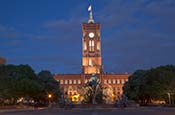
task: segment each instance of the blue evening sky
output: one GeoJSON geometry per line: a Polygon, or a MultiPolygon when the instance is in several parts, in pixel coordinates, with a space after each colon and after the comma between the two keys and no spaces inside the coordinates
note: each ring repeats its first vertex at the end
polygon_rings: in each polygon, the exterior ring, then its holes
{"type": "Polygon", "coordinates": [[[90,3],[92,4],[94,17],[95,21],[101,23],[101,33],[102,51],[104,70],[106,72],[124,73],[125,72],[133,72],[138,69],[146,69],[160,65],[175,64],[175,0],[0,0],[0,57],[3,57],[7,59],[8,64],[29,64],[37,72],[43,70],[49,70],[53,73],[81,73],[81,59],[82,49],[81,39],[82,41],[81,22],[88,22],[88,13],[87,9],[90,3]]]}

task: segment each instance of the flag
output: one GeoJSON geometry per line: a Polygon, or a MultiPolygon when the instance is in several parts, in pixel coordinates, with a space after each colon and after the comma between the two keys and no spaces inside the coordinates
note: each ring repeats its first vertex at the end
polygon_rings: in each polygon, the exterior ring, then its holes
{"type": "Polygon", "coordinates": [[[88,11],[92,11],[92,6],[90,5],[88,9],[88,11]]]}

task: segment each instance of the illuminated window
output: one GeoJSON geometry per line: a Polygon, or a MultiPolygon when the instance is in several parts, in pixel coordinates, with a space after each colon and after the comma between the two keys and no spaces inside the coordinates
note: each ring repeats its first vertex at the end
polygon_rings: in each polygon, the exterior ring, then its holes
{"type": "Polygon", "coordinates": [[[123,85],[125,82],[123,78],[121,82],[122,82],[123,85]]]}
{"type": "Polygon", "coordinates": [[[90,51],[94,51],[94,47],[95,45],[94,40],[89,40],[89,47],[90,51]]]}
{"type": "Polygon", "coordinates": [[[85,41],[84,42],[84,50],[87,50],[87,45],[85,41]]]}
{"type": "Polygon", "coordinates": [[[68,84],[68,82],[69,81],[65,80],[65,84],[68,84]]]}
{"type": "Polygon", "coordinates": [[[117,83],[118,84],[120,84],[120,80],[118,78],[117,83]]]}
{"type": "Polygon", "coordinates": [[[86,83],[89,81],[86,79],[85,82],[86,83]]]}
{"type": "Polygon", "coordinates": [[[94,47],[94,40],[90,41],[92,42],[92,46],[94,47]]]}
{"type": "Polygon", "coordinates": [[[73,83],[76,84],[76,80],[74,80],[73,83]]]}
{"type": "Polygon", "coordinates": [[[92,61],[93,60],[89,59],[89,65],[92,66],[92,61]]]}
{"type": "Polygon", "coordinates": [[[113,80],[113,84],[116,84],[116,80],[114,78],[113,80]]]}
{"type": "Polygon", "coordinates": [[[72,84],[72,80],[69,80],[69,84],[72,84]]]}
{"type": "Polygon", "coordinates": [[[78,80],[78,84],[81,84],[81,80],[78,80]]]}
{"type": "Polygon", "coordinates": [[[111,84],[111,80],[109,78],[108,83],[111,84]]]}
{"type": "Polygon", "coordinates": [[[127,82],[128,80],[129,79],[124,80],[127,82]]]}
{"type": "Polygon", "coordinates": [[[63,84],[63,80],[60,80],[60,84],[63,84]]]}
{"type": "Polygon", "coordinates": [[[90,40],[89,43],[90,48],[91,47],[94,46],[94,40],[90,40]]]}
{"type": "Polygon", "coordinates": [[[97,50],[100,50],[100,42],[97,42],[97,50]]]}
{"type": "Polygon", "coordinates": [[[92,41],[90,39],[89,41],[89,47],[93,46],[92,45],[92,41]]]}

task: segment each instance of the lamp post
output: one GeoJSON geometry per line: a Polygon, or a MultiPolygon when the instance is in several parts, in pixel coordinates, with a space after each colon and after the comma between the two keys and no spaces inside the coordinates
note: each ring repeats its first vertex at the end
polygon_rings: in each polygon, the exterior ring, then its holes
{"type": "Polygon", "coordinates": [[[48,104],[49,109],[51,106],[50,99],[51,101],[52,95],[50,94],[48,94],[49,106],[48,104]]]}
{"type": "Polygon", "coordinates": [[[48,95],[49,100],[52,96],[51,94],[48,94],[48,95]]]}

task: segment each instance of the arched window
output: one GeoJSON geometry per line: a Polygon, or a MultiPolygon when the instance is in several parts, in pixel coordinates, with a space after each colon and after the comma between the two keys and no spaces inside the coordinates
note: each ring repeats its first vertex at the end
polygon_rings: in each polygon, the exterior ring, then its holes
{"type": "Polygon", "coordinates": [[[89,65],[92,66],[92,61],[93,60],[89,59],[89,65]]]}
{"type": "Polygon", "coordinates": [[[85,41],[84,40],[84,45],[83,49],[86,50],[87,50],[87,45],[85,41]]]}
{"type": "Polygon", "coordinates": [[[89,40],[89,49],[90,51],[94,51],[95,50],[94,47],[95,45],[94,40],[89,40]]]}
{"type": "Polygon", "coordinates": [[[100,42],[97,42],[97,50],[100,50],[100,42]]]}

